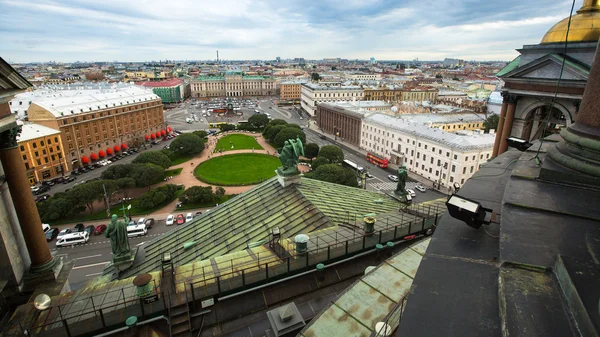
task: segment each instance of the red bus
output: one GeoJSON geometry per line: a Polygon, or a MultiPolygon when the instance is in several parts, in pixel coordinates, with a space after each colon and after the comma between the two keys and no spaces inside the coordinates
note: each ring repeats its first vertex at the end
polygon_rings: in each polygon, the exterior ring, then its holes
{"type": "Polygon", "coordinates": [[[366,160],[380,167],[381,168],[388,168],[389,160],[386,158],[381,157],[369,152],[367,155],[366,160]]]}

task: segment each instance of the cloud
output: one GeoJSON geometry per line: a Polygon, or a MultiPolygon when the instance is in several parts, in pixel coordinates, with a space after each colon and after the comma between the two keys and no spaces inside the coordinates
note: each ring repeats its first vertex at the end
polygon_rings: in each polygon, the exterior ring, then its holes
{"type": "MultiPolygon", "coordinates": [[[[0,0],[0,56],[15,62],[46,61],[144,61],[166,59],[206,60],[215,58],[217,48],[222,59],[266,59],[303,57],[309,59],[319,59],[324,57],[367,58],[402,60],[417,58],[424,60],[448,57],[485,60],[513,58],[521,45],[538,43],[552,25],[568,15],[571,1],[521,0],[488,1],[470,0],[332,0],[328,1],[274,0],[227,0],[213,1],[171,0],[167,1],[151,0],[136,1],[110,0],[0,0]]],[[[583,0],[577,0],[576,8],[580,7],[583,0]]]]}

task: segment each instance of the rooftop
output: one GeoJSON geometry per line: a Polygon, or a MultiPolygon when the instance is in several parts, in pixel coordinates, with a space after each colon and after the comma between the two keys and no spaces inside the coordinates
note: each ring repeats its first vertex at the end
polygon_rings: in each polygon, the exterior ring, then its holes
{"type": "Polygon", "coordinates": [[[329,86],[321,85],[316,83],[310,82],[306,82],[308,83],[303,83],[302,85],[314,90],[362,90],[362,86],[353,86],[349,85],[345,86],[335,85],[329,86]]]}
{"type": "Polygon", "coordinates": [[[21,142],[27,141],[38,138],[58,134],[60,134],[60,131],[41,125],[32,123],[22,124],[21,132],[18,136],[16,141],[21,142]]]}
{"type": "Polygon", "coordinates": [[[53,95],[53,97],[38,100],[33,103],[51,112],[57,117],[73,114],[96,111],[119,106],[123,106],[148,101],[161,99],[147,89],[132,86],[108,91],[101,90],[89,91],[75,91],[65,95],[61,92],[53,95]]]}
{"type": "Polygon", "coordinates": [[[408,134],[423,138],[455,149],[459,149],[464,151],[490,149],[494,146],[495,134],[484,134],[462,135],[454,133],[446,132],[437,128],[432,128],[425,125],[398,118],[376,113],[365,118],[364,122],[377,124],[384,128],[395,130],[408,134]]]}
{"type": "Polygon", "coordinates": [[[482,122],[485,120],[484,116],[479,114],[471,113],[427,113],[425,114],[402,114],[398,116],[399,118],[416,123],[425,124],[442,124],[459,123],[482,122]]]}
{"type": "Polygon", "coordinates": [[[147,87],[170,87],[177,86],[183,83],[183,80],[175,78],[171,79],[162,81],[151,81],[137,82],[136,84],[140,86],[147,87]]]}

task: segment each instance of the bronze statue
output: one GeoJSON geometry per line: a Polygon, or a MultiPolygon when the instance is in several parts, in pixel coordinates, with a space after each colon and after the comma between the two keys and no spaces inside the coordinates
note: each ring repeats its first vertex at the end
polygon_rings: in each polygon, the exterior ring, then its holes
{"type": "MultiPolygon", "coordinates": [[[[127,232],[127,223],[122,221],[117,221],[118,218],[116,214],[113,214],[110,223],[107,228],[105,232],[105,237],[110,239],[113,256],[113,260],[116,261],[120,259],[128,259],[131,255],[127,232]]],[[[127,218],[124,219],[127,221],[127,218]]]]}
{"type": "Polygon", "coordinates": [[[282,166],[278,168],[278,173],[284,176],[296,175],[298,171],[297,166],[299,162],[299,156],[304,155],[304,150],[302,142],[298,137],[296,140],[292,139],[285,141],[284,145],[279,154],[279,158],[282,164],[282,166]]]}
{"type": "Polygon", "coordinates": [[[396,195],[402,196],[408,194],[406,190],[406,179],[407,181],[408,173],[406,167],[403,165],[402,167],[398,169],[398,181],[397,186],[395,192],[396,195]]]}

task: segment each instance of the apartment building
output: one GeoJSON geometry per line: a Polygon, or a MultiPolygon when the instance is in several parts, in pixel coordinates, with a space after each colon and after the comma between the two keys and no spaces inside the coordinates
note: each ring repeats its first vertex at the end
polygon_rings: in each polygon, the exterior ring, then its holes
{"type": "Polygon", "coordinates": [[[62,142],[59,130],[54,129],[41,125],[29,123],[21,126],[21,132],[17,137],[18,146],[20,150],[24,166],[26,170],[29,182],[31,185],[63,175],[66,172],[70,171],[69,163],[63,153],[64,148],[62,142]]]}
{"type": "Polygon", "coordinates": [[[254,75],[250,76],[245,75],[240,71],[228,71],[222,76],[199,76],[191,81],[191,94],[193,98],[228,97],[266,96],[278,95],[279,84],[274,78],[254,75]]]}
{"type": "Polygon", "coordinates": [[[405,165],[407,169],[445,187],[451,187],[455,182],[461,185],[473,175],[491,157],[495,136],[494,134],[484,134],[480,131],[459,131],[454,133],[435,128],[382,114],[374,114],[363,118],[362,123],[360,147],[365,150],[390,159],[390,163],[396,165],[405,165]]]}
{"type": "Polygon", "coordinates": [[[89,164],[105,155],[124,150],[131,146],[137,146],[146,139],[155,138],[166,133],[161,98],[150,91],[139,87],[127,87],[120,90],[78,95],[70,95],[32,102],[28,110],[28,116],[30,121],[59,131],[64,148],[63,153],[71,167],[75,168],[89,164]]]}
{"type": "Polygon", "coordinates": [[[318,104],[323,103],[330,103],[346,101],[354,101],[363,100],[364,94],[364,90],[359,86],[348,86],[334,85],[328,86],[314,83],[303,83],[301,86],[301,106],[306,112],[312,116],[315,116],[318,104]]]}

